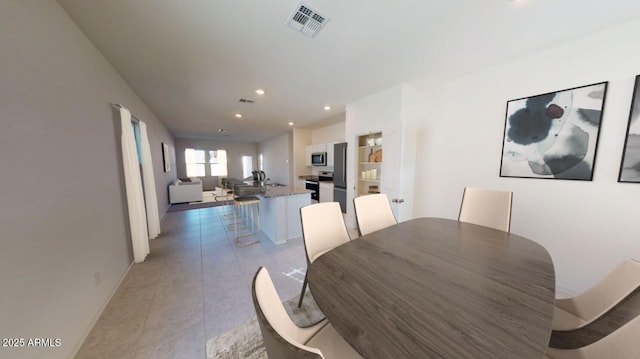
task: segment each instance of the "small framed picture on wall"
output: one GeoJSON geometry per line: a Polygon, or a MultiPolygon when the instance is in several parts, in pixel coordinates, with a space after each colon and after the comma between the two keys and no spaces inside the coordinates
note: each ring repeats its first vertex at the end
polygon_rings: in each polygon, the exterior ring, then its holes
{"type": "Polygon", "coordinates": [[[607,86],[607,81],[508,101],[506,113],[500,173],[500,177],[511,177],[575,180],[591,181],[592,177],[607,86]]]}
{"type": "Polygon", "coordinates": [[[170,153],[168,144],[167,144],[163,142],[162,145],[163,162],[164,166],[164,172],[170,172],[171,168],[171,164],[170,153]]]}
{"type": "Polygon", "coordinates": [[[640,97],[640,75],[636,77],[629,117],[619,174],[618,182],[625,182],[640,183],[640,97]]]}

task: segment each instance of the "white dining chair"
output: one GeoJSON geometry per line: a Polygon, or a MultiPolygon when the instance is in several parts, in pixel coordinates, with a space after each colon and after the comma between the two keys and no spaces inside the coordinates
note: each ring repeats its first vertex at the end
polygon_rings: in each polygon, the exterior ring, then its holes
{"type": "Polygon", "coordinates": [[[640,358],[640,315],[629,322],[603,338],[593,343],[583,347],[575,349],[562,349],[548,348],[546,354],[545,358],[550,359],[635,359],[640,358]]]}
{"type": "Polygon", "coordinates": [[[467,187],[464,190],[458,219],[459,221],[489,227],[507,232],[510,232],[510,225],[512,201],[512,191],[507,191],[467,187]]]}
{"type": "Polygon", "coordinates": [[[362,236],[367,234],[387,227],[397,223],[388,199],[387,195],[383,193],[377,194],[370,194],[357,197],[353,200],[359,235],[362,236]]]}
{"type": "Polygon", "coordinates": [[[627,296],[640,287],[640,262],[632,259],[628,259],[619,264],[611,271],[594,285],[579,295],[571,298],[557,298],[555,302],[555,308],[553,320],[552,329],[556,331],[569,331],[581,328],[593,322],[626,298],[627,296]]]}
{"type": "Polygon", "coordinates": [[[325,319],[310,327],[299,327],[291,319],[287,313],[266,268],[260,267],[254,277],[252,285],[252,295],[257,318],[263,337],[265,348],[269,358],[288,359],[306,358],[325,359],[341,359],[362,358],[336,331],[330,323],[325,319]]]}
{"type": "MultiPolygon", "coordinates": [[[[307,260],[307,267],[312,263],[320,256],[330,250],[350,240],[339,203],[337,202],[323,202],[302,207],[300,210],[303,238],[307,260]]],[[[307,275],[305,274],[303,285],[299,300],[298,307],[301,307],[307,284],[307,275]]]]}

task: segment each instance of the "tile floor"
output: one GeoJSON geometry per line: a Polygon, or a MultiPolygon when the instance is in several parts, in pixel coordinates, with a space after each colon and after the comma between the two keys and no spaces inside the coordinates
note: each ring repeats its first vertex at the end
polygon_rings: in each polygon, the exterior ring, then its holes
{"type": "Polygon", "coordinates": [[[233,241],[233,230],[228,230],[223,215],[230,207],[208,208],[166,213],[161,224],[163,234],[150,242],[151,252],[145,262],[133,266],[78,353],[76,359],[120,358],[124,359],[163,358],[206,358],[206,340],[211,338],[255,316],[250,289],[252,278],[258,268],[264,265],[269,271],[283,301],[299,295],[306,268],[306,261],[302,239],[291,240],[286,244],[277,246],[263,236],[261,242],[247,247],[237,247],[233,241]]]}

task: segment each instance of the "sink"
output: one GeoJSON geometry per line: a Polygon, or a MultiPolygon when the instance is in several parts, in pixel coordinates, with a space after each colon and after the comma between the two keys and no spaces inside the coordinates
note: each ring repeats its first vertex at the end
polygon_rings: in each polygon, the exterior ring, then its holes
{"type": "Polygon", "coordinates": [[[271,183],[267,184],[267,186],[272,187],[280,187],[285,186],[287,185],[276,183],[271,183]]]}

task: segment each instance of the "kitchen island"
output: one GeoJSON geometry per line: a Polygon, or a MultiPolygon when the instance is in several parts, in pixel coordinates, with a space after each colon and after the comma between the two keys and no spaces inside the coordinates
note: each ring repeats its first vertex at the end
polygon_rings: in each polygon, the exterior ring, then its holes
{"type": "Polygon", "coordinates": [[[257,195],[260,200],[260,216],[262,232],[276,244],[283,244],[290,239],[302,237],[302,232],[299,208],[311,204],[311,193],[312,191],[291,186],[273,186],[267,185],[265,192],[257,195]]]}

